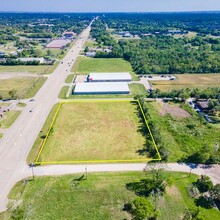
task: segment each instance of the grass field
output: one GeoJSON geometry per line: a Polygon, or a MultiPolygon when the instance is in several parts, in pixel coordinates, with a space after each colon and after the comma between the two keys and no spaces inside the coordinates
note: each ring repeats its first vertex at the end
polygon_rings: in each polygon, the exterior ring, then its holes
{"type": "Polygon", "coordinates": [[[146,143],[144,135],[141,130],[145,126],[142,120],[138,115],[139,111],[136,103],[132,102],[77,102],[75,103],[68,103],[62,104],[59,112],[46,143],[40,156],[40,161],[46,162],[79,161],[86,161],[119,160],[142,159],[146,158],[147,151],[144,157],[136,151],[143,149],[146,143]]]}
{"type": "Polygon", "coordinates": [[[3,98],[10,98],[8,92],[13,89],[17,91],[16,94],[17,95],[21,98],[29,98],[34,96],[44,83],[45,82],[47,78],[43,77],[22,77],[20,78],[16,78],[0,80],[0,96],[1,94],[3,98]]]}
{"type": "MultiPolygon", "coordinates": [[[[195,112],[187,106],[184,106],[191,115],[188,117],[182,117],[183,115],[188,116],[179,110],[180,115],[179,117],[174,115],[178,112],[171,104],[170,110],[171,112],[163,115],[161,111],[161,107],[160,103],[156,102],[147,102],[148,111],[150,118],[154,123],[160,136],[163,143],[168,152],[168,162],[175,162],[179,160],[192,154],[206,145],[213,149],[215,145],[220,146],[220,136],[219,134],[220,130],[215,128],[208,124],[195,112]],[[173,110],[173,116],[172,114],[173,110]]],[[[176,104],[176,108],[181,105],[176,104]]]]}
{"type": "Polygon", "coordinates": [[[176,74],[177,80],[171,81],[151,81],[152,84],[154,89],[159,89],[162,91],[169,91],[173,89],[193,88],[200,88],[215,87],[219,87],[220,85],[220,74],[178,74],[177,76],[176,74]]]}
{"type": "Polygon", "coordinates": [[[23,65],[21,66],[0,66],[0,72],[26,72],[38,74],[48,74],[52,72],[50,70],[54,68],[54,65],[50,66],[52,65],[43,65],[33,66],[23,65]]]}
{"type": "Polygon", "coordinates": [[[77,74],[87,74],[93,72],[130,72],[134,80],[138,80],[138,77],[134,74],[131,66],[130,63],[122,59],[116,58],[92,58],[82,57],[78,57],[78,58],[74,66],[73,67],[72,72],[76,73],[77,74]]]}
{"type": "MultiPolygon", "coordinates": [[[[37,178],[33,181],[29,181],[25,187],[23,181],[17,183],[8,196],[12,204],[20,204],[21,202],[20,208],[23,212],[25,219],[38,220],[38,219],[45,220],[50,219],[81,220],[85,219],[94,220],[106,220],[131,219],[131,217],[125,210],[123,212],[124,204],[133,200],[136,196],[134,192],[127,189],[125,184],[137,182],[146,177],[143,172],[116,172],[114,173],[89,173],[87,180],[83,179],[81,181],[77,181],[81,176],[81,174],[75,175],[69,175],[58,177],[43,177],[37,178]]],[[[158,220],[175,220],[180,219],[186,209],[196,208],[194,201],[190,196],[186,187],[192,184],[198,178],[195,174],[189,177],[183,173],[170,173],[171,178],[175,180],[172,187],[168,188],[164,196],[159,199],[158,208],[160,210],[161,214],[158,220]]],[[[220,212],[214,209],[206,209],[202,208],[202,212],[207,220],[218,220],[220,217],[220,212]]],[[[10,210],[5,215],[10,217],[10,210]]],[[[4,217],[4,213],[0,217],[4,217]]]]}
{"type": "Polygon", "coordinates": [[[5,113],[4,114],[4,118],[1,118],[0,121],[0,128],[9,128],[15,121],[19,115],[20,115],[21,111],[9,111],[5,113]]]}
{"type": "Polygon", "coordinates": [[[74,76],[74,74],[69,74],[66,79],[65,82],[66,83],[72,83],[74,76]]]}

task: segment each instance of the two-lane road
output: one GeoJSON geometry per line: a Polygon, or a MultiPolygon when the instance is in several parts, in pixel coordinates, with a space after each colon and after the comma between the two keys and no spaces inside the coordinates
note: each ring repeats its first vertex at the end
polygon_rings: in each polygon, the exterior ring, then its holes
{"type": "Polygon", "coordinates": [[[84,43],[87,39],[91,28],[89,27],[84,30],[78,39],[69,51],[63,60],[58,66],[52,74],[47,80],[42,87],[38,92],[34,98],[36,100],[33,102],[29,102],[22,112],[21,114],[12,127],[5,132],[3,137],[0,141],[0,212],[5,210],[7,205],[7,196],[10,190],[16,182],[20,180],[27,175],[31,175],[30,170],[27,169],[26,158],[33,145],[35,140],[43,125],[49,113],[53,106],[58,100],[58,95],[64,83],[66,78],[70,71],[80,52],[84,43]]]}

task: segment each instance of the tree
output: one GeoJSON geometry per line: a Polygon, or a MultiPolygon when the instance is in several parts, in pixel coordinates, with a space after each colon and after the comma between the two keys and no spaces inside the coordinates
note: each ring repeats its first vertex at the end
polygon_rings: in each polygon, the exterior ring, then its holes
{"type": "Polygon", "coordinates": [[[206,219],[201,212],[201,208],[196,208],[198,209],[191,209],[189,210],[187,209],[184,214],[183,220],[204,220],[206,219]]]}
{"type": "Polygon", "coordinates": [[[84,50],[85,53],[89,52],[89,47],[87,45],[84,50]]]}
{"type": "Polygon", "coordinates": [[[132,201],[130,205],[130,209],[129,211],[132,215],[134,220],[143,220],[147,219],[152,218],[156,215],[158,215],[159,214],[154,212],[154,208],[153,204],[144,197],[138,197],[132,201]]]}
{"type": "Polygon", "coordinates": [[[15,98],[15,96],[17,92],[17,91],[13,89],[9,91],[8,94],[9,94],[11,98],[15,98]]]}
{"type": "Polygon", "coordinates": [[[211,180],[210,181],[210,177],[203,175],[201,175],[201,178],[197,180],[197,181],[196,183],[200,192],[206,192],[212,189],[213,189],[213,184],[211,180]]]}
{"type": "Polygon", "coordinates": [[[220,184],[218,184],[214,186],[210,191],[210,195],[213,200],[217,200],[220,201],[220,184]]]}

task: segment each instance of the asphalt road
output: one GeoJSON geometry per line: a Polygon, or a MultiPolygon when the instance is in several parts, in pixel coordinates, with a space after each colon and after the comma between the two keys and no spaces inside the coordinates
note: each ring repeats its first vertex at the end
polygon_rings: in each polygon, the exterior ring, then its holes
{"type": "Polygon", "coordinates": [[[40,131],[48,115],[53,106],[58,100],[58,95],[76,59],[80,52],[84,43],[88,37],[90,30],[90,26],[83,31],[81,35],[73,46],[68,52],[64,59],[62,64],[60,63],[53,73],[47,80],[42,87],[38,92],[34,98],[36,100],[33,102],[28,102],[26,107],[23,110],[21,114],[12,127],[5,132],[3,137],[0,141],[0,212],[6,210],[7,203],[8,201],[7,196],[10,190],[16,182],[20,180],[25,176],[30,175],[30,170],[27,169],[26,159],[28,154],[32,147],[36,138],[40,131]]]}

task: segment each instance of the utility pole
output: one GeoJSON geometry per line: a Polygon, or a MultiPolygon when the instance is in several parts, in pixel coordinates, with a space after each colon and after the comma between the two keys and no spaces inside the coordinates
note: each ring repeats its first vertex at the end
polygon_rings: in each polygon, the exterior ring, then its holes
{"type": "Polygon", "coordinates": [[[31,168],[32,174],[32,178],[34,181],[35,178],[34,171],[33,167],[34,169],[34,163],[30,163],[29,166],[31,168]]]}
{"type": "Polygon", "coordinates": [[[87,181],[87,166],[85,166],[85,178],[87,181]]]}

